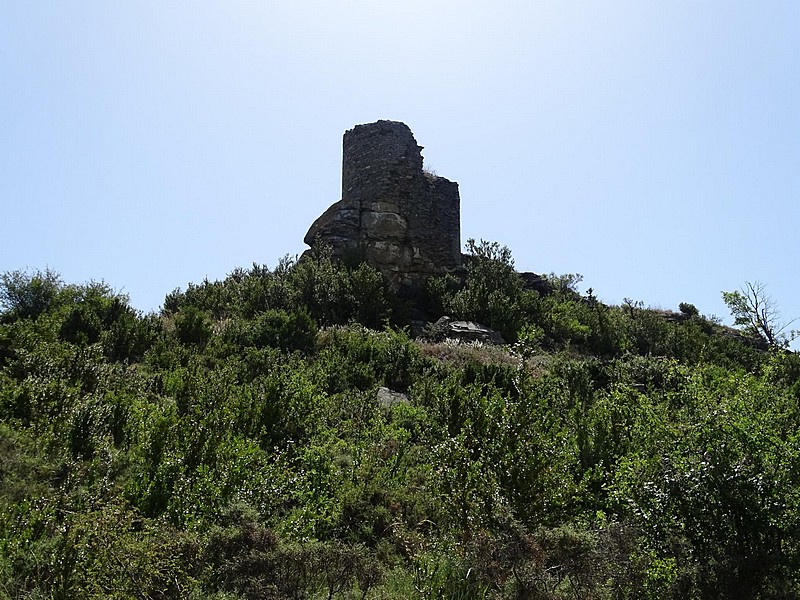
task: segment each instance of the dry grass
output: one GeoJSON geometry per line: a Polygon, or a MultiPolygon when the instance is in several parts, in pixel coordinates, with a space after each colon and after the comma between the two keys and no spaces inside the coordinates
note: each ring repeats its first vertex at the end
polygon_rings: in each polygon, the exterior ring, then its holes
{"type": "Polygon", "coordinates": [[[461,342],[457,340],[448,339],[441,342],[418,341],[417,343],[423,355],[457,367],[475,363],[483,365],[497,364],[515,367],[520,364],[520,358],[510,351],[508,347],[483,344],[479,342],[461,342]]]}
{"type": "Polygon", "coordinates": [[[511,346],[501,346],[486,344],[479,342],[464,342],[452,339],[448,339],[442,342],[415,341],[423,356],[437,360],[457,368],[470,364],[491,365],[500,365],[527,370],[535,376],[542,374],[547,369],[552,357],[548,354],[537,354],[524,357],[511,346]]]}

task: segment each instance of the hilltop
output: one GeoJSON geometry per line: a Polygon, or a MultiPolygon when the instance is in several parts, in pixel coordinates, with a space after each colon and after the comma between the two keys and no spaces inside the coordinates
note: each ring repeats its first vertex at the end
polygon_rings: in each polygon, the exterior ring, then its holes
{"type": "Polygon", "coordinates": [[[447,273],[427,280],[424,312],[483,323],[503,333],[507,345],[449,341],[431,322],[422,335],[411,335],[408,300],[398,296],[387,277],[368,263],[338,261],[322,246],[301,260],[235,270],[223,281],[205,281],[167,295],[161,315],[141,315],[104,283],[66,284],[50,271],[3,275],[0,344],[0,585],[7,597],[290,598],[792,598],[798,596],[799,361],[795,353],[761,347],[698,314],[689,304],[673,315],[647,309],[639,303],[610,307],[575,291],[576,276],[549,276],[545,290],[526,288],[506,247],[471,242],[461,279],[447,273]]]}

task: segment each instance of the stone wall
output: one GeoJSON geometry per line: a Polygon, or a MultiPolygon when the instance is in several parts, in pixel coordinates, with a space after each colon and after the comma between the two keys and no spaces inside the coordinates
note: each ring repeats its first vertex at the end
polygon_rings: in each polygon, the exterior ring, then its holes
{"type": "Polygon", "coordinates": [[[460,218],[460,200],[457,183],[424,172],[421,150],[408,126],[399,122],[382,120],[375,123],[359,125],[343,134],[342,199],[333,205],[314,222],[304,240],[309,246],[320,240],[331,245],[336,256],[351,251],[361,252],[368,262],[388,275],[396,286],[416,285],[429,276],[455,270],[461,265],[460,218]]]}

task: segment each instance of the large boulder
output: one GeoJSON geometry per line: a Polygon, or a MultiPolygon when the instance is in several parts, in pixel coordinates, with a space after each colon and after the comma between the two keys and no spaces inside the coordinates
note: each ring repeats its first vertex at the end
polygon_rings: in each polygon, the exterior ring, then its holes
{"type": "Polygon", "coordinates": [[[500,333],[492,329],[472,321],[460,321],[451,319],[450,317],[444,316],[433,324],[432,329],[437,335],[445,338],[454,339],[467,342],[479,342],[487,344],[498,345],[506,344],[500,333]]]}

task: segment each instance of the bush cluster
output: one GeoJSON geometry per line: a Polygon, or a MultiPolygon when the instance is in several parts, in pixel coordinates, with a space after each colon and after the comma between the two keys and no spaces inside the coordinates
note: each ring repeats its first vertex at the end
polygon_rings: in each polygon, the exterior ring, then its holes
{"type": "Polygon", "coordinates": [[[470,242],[465,279],[431,280],[426,304],[432,321],[442,314],[481,322],[501,331],[510,346],[492,349],[413,339],[384,278],[367,264],[339,264],[324,248],[299,261],[283,260],[274,270],[260,265],[168,294],[161,315],[141,315],[104,283],[66,284],[51,271],[6,273],[0,286],[0,589],[9,598],[452,598],[783,599],[800,597],[800,443],[800,361],[793,352],[759,349],[683,304],[678,313],[649,310],[637,301],[611,307],[578,292],[579,276],[550,276],[548,290],[527,289],[514,269],[510,251],[496,244],[470,242]]]}

